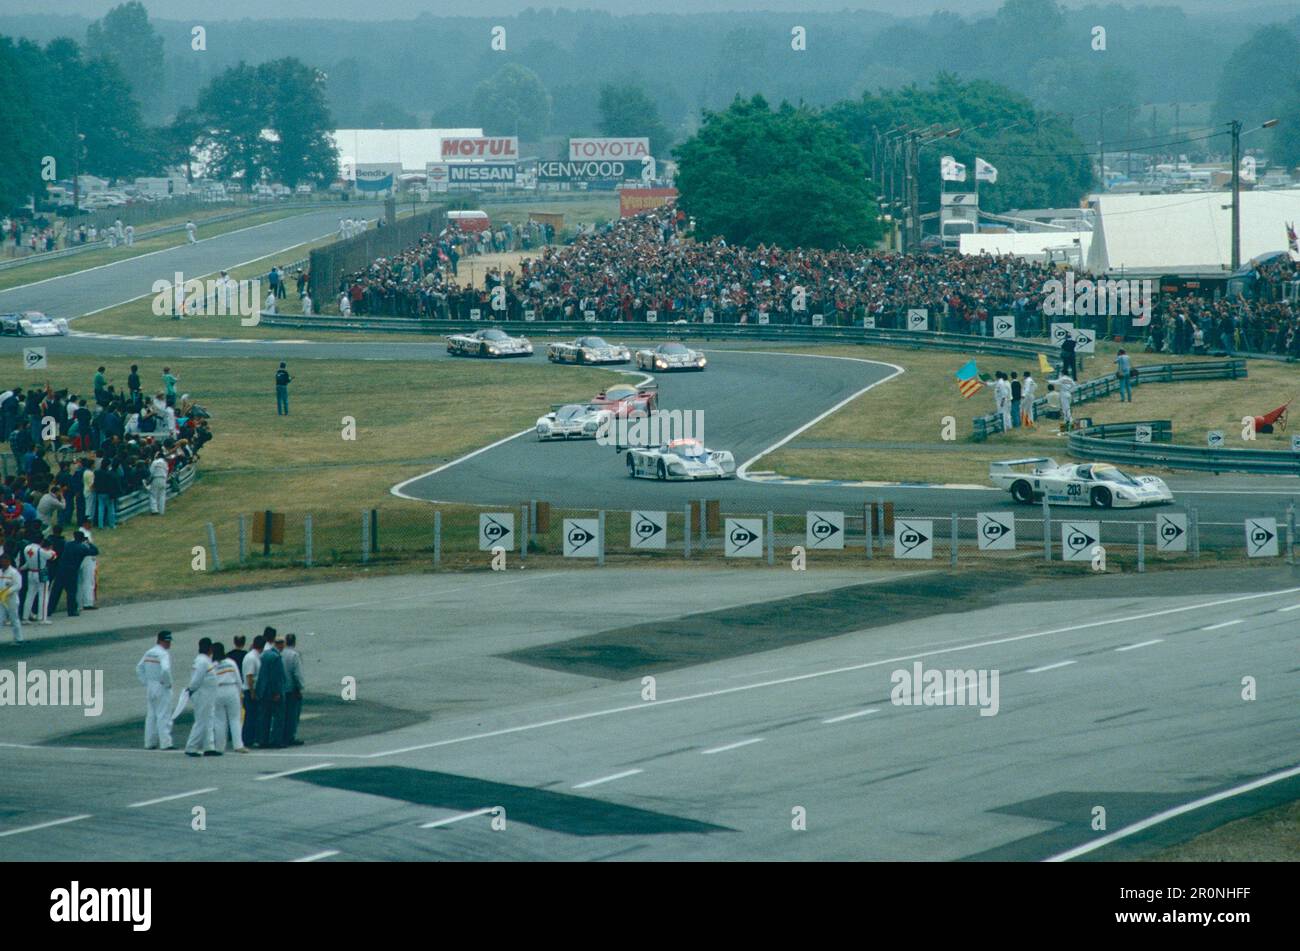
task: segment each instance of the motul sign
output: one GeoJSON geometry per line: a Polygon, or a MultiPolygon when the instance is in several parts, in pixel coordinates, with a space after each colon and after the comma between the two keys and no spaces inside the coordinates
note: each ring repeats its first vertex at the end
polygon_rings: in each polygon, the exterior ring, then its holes
{"type": "Polygon", "coordinates": [[[622,138],[607,137],[603,138],[570,138],[569,143],[569,160],[573,162],[591,160],[624,159],[641,159],[650,156],[649,141],[646,137],[622,138]]]}
{"type": "Polygon", "coordinates": [[[443,159],[485,159],[489,158],[517,160],[519,155],[517,137],[453,137],[441,139],[441,155],[443,159]]]}

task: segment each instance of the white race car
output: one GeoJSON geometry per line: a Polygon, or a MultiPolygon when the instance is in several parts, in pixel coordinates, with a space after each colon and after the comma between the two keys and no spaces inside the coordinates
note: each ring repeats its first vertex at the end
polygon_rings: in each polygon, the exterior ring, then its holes
{"type": "Polygon", "coordinates": [[[631,353],[628,347],[610,344],[599,336],[584,336],[572,341],[550,343],[547,347],[547,357],[551,362],[562,363],[566,362],[581,364],[621,364],[631,361],[631,353]]]}
{"type": "Polygon", "coordinates": [[[1017,503],[1028,504],[1045,499],[1050,504],[1089,506],[1100,508],[1133,507],[1171,502],[1174,496],[1162,479],[1152,476],[1132,476],[1107,463],[1093,463],[1060,465],[1053,459],[1043,457],[1002,461],[990,463],[990,479],[996,487],[1009,490],[1012,497],[1017,503]]]}
{"type": "Polygon", "coordinates": [[[674,481],[735,478],[736,465],[732,452],[708,450],[698,439],[678,439],[660,447],[633,448],[627,452],[626,461],[630,477],[674,481]]]}
{"type": "Polygon", "coordinates": [[[40,312],[33,311],[0,315],[0,333],[21,336],[62,336],[70,334],[67,320],[62,318],[51,318],[40,312]]]}
{"type": "Polygon", "coordinates": [[[557,406],[553,411],[539,418],[536,425],[538,441],[577,439],[595,439],[601,427],[614,415],[609,410],[588,404],[567,404],[557,406]]]}
{"type": "Polygon", "coordinates": [[[707,360],[703,353],[690,349],[678,342],[661,344],[651,349],[637,350],[635,357],[635,365],[638,369],[663,371],[670,370],[703,370],[707,364],[707,360]]]}
{"type": "Polygon", "coordinates": [[[533,355],[533,346],[526,337],[511,337],[496,327],[466,333],[447,336],[447,352],[452,355],[494,358],[511,357],[524,357],[533,355]]]}

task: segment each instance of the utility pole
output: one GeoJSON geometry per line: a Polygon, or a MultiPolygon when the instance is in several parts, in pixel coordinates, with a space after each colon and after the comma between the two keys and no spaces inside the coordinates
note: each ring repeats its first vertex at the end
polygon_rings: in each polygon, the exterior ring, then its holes
{"type": "Polygon", "coordinates": [[[1105,156],[1104,141],[1104,107],[1099,114],[1099,138],[1098,142],[1099,150],[1099,171],[1101,182],[1101,190],[1104,194],[1106,187],[1105,156]]]}
{"type": "Polygon", "coordinates": [[[1233,120],[1229,123],[1231,134],[1231,187],[1232,193],[1231,216],[1231,271],[1235,273],[1240,267],[1240,140],[1243,124],[1238,120],[1233,120]]]}

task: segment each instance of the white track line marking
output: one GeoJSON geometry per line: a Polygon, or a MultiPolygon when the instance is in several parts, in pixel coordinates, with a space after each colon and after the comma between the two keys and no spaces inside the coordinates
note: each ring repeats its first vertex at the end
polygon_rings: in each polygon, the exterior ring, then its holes
{"type": "Polygon", "coordinates": [[[338,850],[330,850],[313,854],[302,858],[291,860],[294,863],[306,863],[320,860],[340,854],[338,850]]]}
{"type": "Polygon", "coordinates": [[[263,775],[254,778],[258,781],[263,781],[277,778],[281,778],[309,771],[332,767],[334,763],[321,763],[313,765],[294,769],[277,773],[263,775]]]}
{"type": "Polygon", "coordinates": [[[1171,819],[1222,800],[1300,775],[1300,766],[1255,780],[1159,813],[1139,822],[1047,859],[1046,862],[1062,862],[1071,860],[1171,819]]]}
{"type": "Polygon", "coordinates": [[[841,722],[879,712],[878,708],[871,708],[825,719],[821,722],[824,724],[832,724],[841,722]]]}
{"type": "Polygon", "coordinates": [[[748,468],[767,455],[775,451],[848,404],[875,387],[891,380],[905,372],[902,367],[882,361],[860,358],[813,354],[782,353],[778,351],[753,351],[739,350],[728,352],[771,354],[783,356],[802,356],[807,358],[845,360],[871,365],[889,367],[895,372],[860,389],[746,461],[735,472],[736,477],[745,481],[757,481],[749,478],[748,468]]]}
{"type": "Polygon", "coordinates": [[[83,814],[11,830],[0,832],[0,837],[4,837],[16,835],[91,818],[91,814],[83,814]]]}
{"type": "Polygon", "coordinates": [[[129,804],[126,808],[140,808],[161,803],[190,797],[203,794],[217,791],[219,787],[210,787],[196,790],[129,804]]]}
{"type": "Polygon", "coordinates": [[[610,708],[440,740],[356,756],[360,759],[374,759],[497,737],[629,712],[649,710],[678,703],[689,702],[827,677],[937,656],[1108,626],[1139,621],[1271,597],[1300,593],[1300,587],[1236,596],[1220,600],[1164,609],[1116,618],[1081,623],[1058,628],[998,638],[851,665],[698,693],[610,708]]]}
{"type": "Polygon", "coordinates": [[[1164,642],[1164,638],[1157,638],[1130,645],[1123,646],[1115,649],[1115,652],[1125,652],[1164,642]]]}
{"type": "Polygon", "coordinates": [[[1202,631],[1212,631],[1244,623],[1244,619],[1236,619],[1208,626],[1201,628],[1202,631]]]}
{"type": "Polygon", "coordinates": [[[1071,665],[1076,664],[1076,660],[1067,660],[1055,663],[1030,669],[1025,672],[1029,673],[1038,673],[1060,668],[1071,665]]]}
{"type": "Polygon", "coordinates": [[[570,788],[577,789],[585,789],[637,774],[642,773],[643,769],[632,769],[574,785],[570,788]]]}
{"type": "Polygon", "coordinates": [[[1277,609],[1277,613],[1284,613],[1297,610],[1300,610],[1300,603],[1277,609]]]}
{"type": "Polygon", "coordinates": [[[461,814],[444,819],[422,824],[420,828],[427,829],[440,827],[452,824],[467,819],[494,812],[497,807],[486,807],[481,809],[461,814]]]}
{"type": "Polygon", "coordinates": [[[765,738],[757,737],[701,751],[701,755],[711,755],[721,753],[761,742],[765,738]]]}

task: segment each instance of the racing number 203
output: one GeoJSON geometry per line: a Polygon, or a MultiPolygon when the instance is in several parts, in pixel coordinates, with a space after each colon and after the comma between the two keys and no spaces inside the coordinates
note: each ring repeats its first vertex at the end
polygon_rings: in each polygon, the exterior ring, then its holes
{"type": "Polygon", "coordinates": [[[1067,496],[1074,497],[1082,495],[1083,485],[1080,483],[1069,483],[1066,487],[1066,492],[1067,496]]]}

